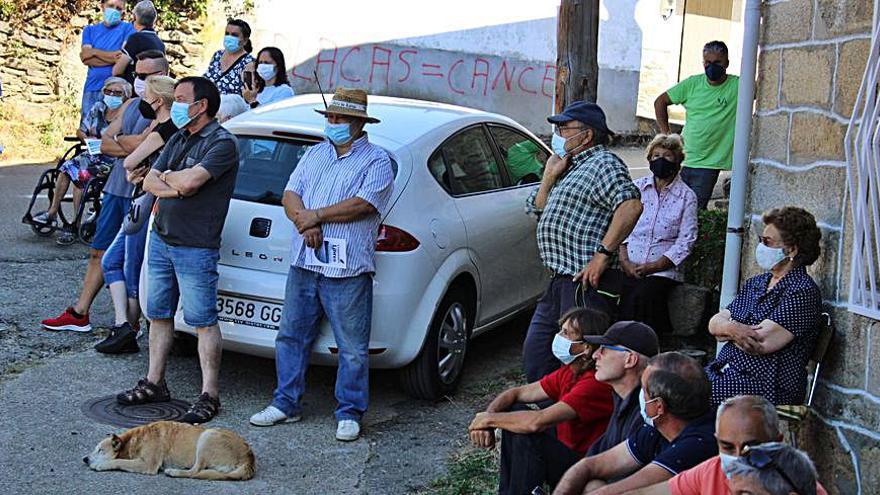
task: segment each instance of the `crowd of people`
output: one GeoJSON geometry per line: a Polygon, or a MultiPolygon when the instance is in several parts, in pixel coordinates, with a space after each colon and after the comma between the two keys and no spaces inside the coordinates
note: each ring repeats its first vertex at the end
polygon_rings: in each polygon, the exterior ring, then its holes
{"type": "MultiPolygon", "coordinates": [[[[659,336],[672,331],[666,295],[683,280],[682,266],[697,241],[698,210],[707,206],[720,171],[730,169],[738,80],[725,72],[729,64],[726,45],[714,40],[703,47],[704,73],[686,79],[658,97],[655,104],[660,131],[645,151],[651,175],[632,181],[627,166],[608,147],[613,134],[599,105],[578,100],[547,120],[553,125],[552,154],[544,166],[540,184],[526,201],[525,212],[537,219],[536,240],[541,258],[551,276],[530,322],[523,348],[523,366],[528,384],[502,392],[470,422],[469,437],[477,447],[494,448],[501,429],[500,493],[524,494],[548,484],[557,493],[799,493],[824,493],[809,458],[781,441],[774,405],[803,403],[806,386],[805,366],[816,340],[822,296],[805,269],[819,258],[820,232],[811,213],[791,205],[766,211],[754,258],[764,272],[746,281],[732,303],[709,320],[709,332],[724,346],[707,367],[679,352],[661,352],[659,336]],[[667,106],[682,103],[688,110],[683,136],[669,133],[667,106]]],[[[164,372],[173,340],[173,318],[180,304],[186,324],[196,329],[203,389],[182,420],[200,425],[221,411],[219,376],[222,345],[216,306],[220,236],[240,163],[237,139],[220,124],[238,113],[293,96],[282,51],[264,46],[253,58],[250,25],[236,18],[227,23],[223,43],[203,75],[172,79],[163,44],[153,29],[158,13],[150,0],[135,5],[132,24],[125,22],[123,0],[103,0],[103,21],[83,30],[82,62],[90,68],[83,93],[80,138],[100,140],[100,154],[81,154],[63,165],[55,196],[60,199],[73,184],[76,202],[83,170],[107,175],[99,218],[79,299],[58,317],[42,320],[45,329],[90,332],[89,309],[103,285],[109,288],[116,318],[109,336],[95,347],[107,354],[138,352],[141,313],[150,321],[148,373],[131,388],[117,394],[123,406],[166,401],[172,396],[164,372]],[[140,273],[148,249],[146,308],[139,305],[140,273]],[[152,231],[145,219],[154,211],[152,231]]],[[[364,126],[380,122],[369,114],[365,90],[340,88],[322,113],[327,140],[308,148],[286,184],[282,207],[295,228],[283,311],[276,341],[277,383],[270,404],[249,419],[254,426],[300,421],[310,351],[322,319],[328,319],[339,347],[336,399],[337,440],[356,440],[368,405],[369,343],[375,246],[381,213],[387,209],[394,178],[389,154],[370,142],[364,126]],[[308,265],[305,252],[322,245],[325,238],[345,239],[350,258],[344,268],[308,265]]],[[[54,202],[38,221],[55,223],[59,205],[54,202]]],[[[69,243],[72,232],[59,232],[58,242],[69,243]]]]}

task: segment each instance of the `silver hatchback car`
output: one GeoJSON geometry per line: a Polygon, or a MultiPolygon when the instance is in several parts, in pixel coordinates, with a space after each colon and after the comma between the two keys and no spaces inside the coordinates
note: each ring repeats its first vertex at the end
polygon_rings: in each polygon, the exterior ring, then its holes
{"type": "MultiPolygon", "coordinates": [[[[543,290],[547,278],[538,255],[535,237],[535,220],[524,214],[525,199],[537,186],[550,151],[537,137],[509,118],[472,109],[422,101],[383,97],[370,97],[370,112],[383,122],[367,127],[369,139],[389,152],[395,168],[394,190],[388,211],[383,218],[376,249],[372,332],[369,346],[372,368],[400,368],[401,384],[411,396],[435,399],[451,392],[461,376],[469,339],[532,307],[543,290]]],[[[323,117],[313,110],[322,107],[321,95],[303,95],[243,114],[224,125],[238,137],[241,160],[234,195],[222,235],[218,306],[225,349],[274,358],[274,343],[281,315],[293,227],[280,205],[286,181],[307,148],[323,139],[323,117]]],[[[325,322],[312,350],[312,363],[334,365],[338,351],[330,326],[325,322]]],[[[174,325],[178,331],[193,334],[179,311],[174,325]]]]}

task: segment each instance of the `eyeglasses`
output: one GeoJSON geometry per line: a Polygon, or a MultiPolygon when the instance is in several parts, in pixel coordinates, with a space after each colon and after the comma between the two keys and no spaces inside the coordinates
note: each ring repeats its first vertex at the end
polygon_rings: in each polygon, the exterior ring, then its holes
{"type": "Polygon", "coordinates": [[[621,346],[603,344],[599,346],[602,349],[608,349],[617,351],[622,352],[633,352],[629,349],[621,346]]]}
{"type": "Polygon", "coordinates": [[[554,125],[553,127],[555,132],[559,135],[562,131],[569,130],[582,130],[585,128],[582,126],[574,125],[562,126],[558,125],[554,125]]]}
{"type": "Polygon", "coordinates": [[[104,95],[111,96],[123,97],[124,96],[124,92],[122,90],[118,90],[104,89],[103,92],[104,95]]]}
{"type": "Polygon", "coordinates": [[[749,465],[760,470],[772,469],[784,479],[792,488],[795,493],[800,495],[799,488],[785,472],[776,464],[774,460],[767,451],[759,447],[746,446],[743,451],[741,458],[749,465]]]}
{"type": "Polygon", "coordinates": [[[162,73],[162,71],[155,71],[157,72],[149,73],[134,73],[134,75],[137,79],[144,80],[148,77],[153,75],[157,75],[162,73]]]}
{"type": "Polygon", "coordinates": [[[770,247],[774,247],[781,243],[781,241],[778,241],[768,236],[766,236],[758,235],[757,238],[759,243],[763,244],[766,246],[770,247]]]}

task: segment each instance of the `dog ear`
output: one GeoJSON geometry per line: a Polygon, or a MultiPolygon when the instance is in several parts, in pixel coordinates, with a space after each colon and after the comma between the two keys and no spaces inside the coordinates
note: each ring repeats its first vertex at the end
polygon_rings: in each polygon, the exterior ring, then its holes
{"type": "Polygon", "coordinates": [[[122,446],[122,440],[116,434],[112,434],[111,439],[111,446],[114,451],[119,451],[122,446]]]}

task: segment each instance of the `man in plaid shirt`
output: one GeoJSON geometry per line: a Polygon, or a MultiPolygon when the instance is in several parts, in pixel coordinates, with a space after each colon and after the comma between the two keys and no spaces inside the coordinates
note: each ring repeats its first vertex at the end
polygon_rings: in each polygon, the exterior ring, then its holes
{"type": "MultiPolygon", "coordinates": [[[[548,288],[538,303],[524,343],[524,370],[529,382],[537,381],[559,367],[561,363],[554,354],[554,338],[559,331],[558,320],[569,308],[579,304],[607,312],[613,317],[613,305],[601,293],[613,275],[605,270],[617,267],[617,249],[633,229],[642,211],[639,189],[633,184],[626,165],[606,147],[612,132],[607,128],[605,114],[599,106],[593,103],[579,101],[571,104],[560,114],[547,118],[554,126],[552,145],[555,154],[548,159],[539,189],[527,199],[526,212],[538,216],[537,237],[539,252],[545,265],[553,274],[548,288]],[[583,301],[577,290],[583,287],[583,301]]],[[[567,343],[558,339],[557,345],[567,343]]]]}

